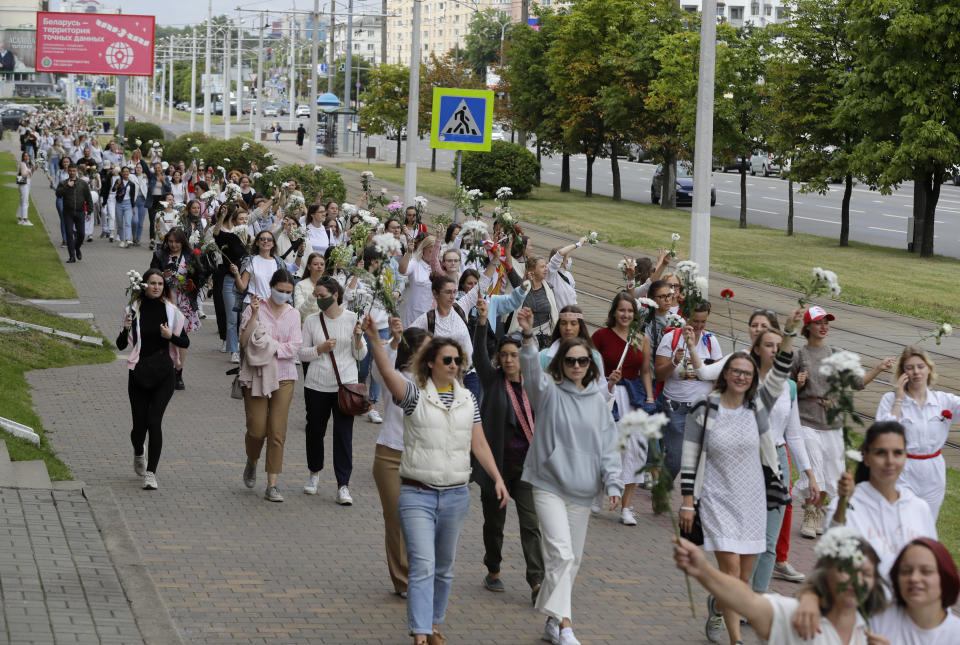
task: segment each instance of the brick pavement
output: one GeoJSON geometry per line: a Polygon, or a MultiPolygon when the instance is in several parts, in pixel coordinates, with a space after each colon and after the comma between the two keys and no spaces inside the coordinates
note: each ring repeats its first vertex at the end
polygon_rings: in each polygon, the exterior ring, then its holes
{"type": "MultiPolygon", "coordinates": [[[[370,472],[377,427],[359,421],[355,427],[354,508],[340,508],[333,501],[336,483],[328,469],[321,474],[321,494],[310,498],[299,491],[305,477],[302,389],[297,392],[291,410],[285,465],[280,484],[288,502],[273,505],[262,500],[263,478],[252,492],[242,485],[244,419],[241,403],[230,399],[226,356],[219,353],[212,312],[203,329],[193,334],[184,377],[188,390],[176,393],[166,415],[164,455],[158,473],[160,491],[143,492],[130,464],[129,411],[123,362],[30,373],[37,408],[53,444],[76,477],[111,490],[144,565],[187,643],[407,643],[404,602],[392,595],[383,555],[379,502],[370,472]]],[[[624,528],[610,512],[592,520],[575,599],[577,633],[584,643],[624,643],[703,642],[703,592],[694,585],[698,618],[690,619],[682,578],[671,564],[668,520],[650,516],[647,494],[641,491],[635,503],[640,526],[624,528]]],[[[504,552],[505,594],[490,594],[479,585],[483,575],[480,500],[474,487],[472,506],[461,538],[456,580],[444,630],[451,643],[536,643],[542,618],[530,609],[523,574],[515,512],[509,511],[504,552]]],[[[145,248],[123,250],[100,240],[85,246],[84,261],[66,267],[84,306],[107,337],[114,339],[121,321],[126,270],[147,268],[150,254],[145,248]]],[[[56,246],[57,228],[52,193],[39,186],[33,197],[56,246]]],[[[811,543],[796,536],[792,559],[803,570],[812,563],[811,543]]],[[[794,587],[775,583],[774,588],[789,593],[794,587]]]]}

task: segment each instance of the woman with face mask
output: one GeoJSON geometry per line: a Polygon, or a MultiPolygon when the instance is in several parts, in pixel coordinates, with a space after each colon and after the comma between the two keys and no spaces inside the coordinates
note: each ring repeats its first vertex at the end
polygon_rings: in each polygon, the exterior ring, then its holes
{"type": "Polygon", "coordinates": [[[239,379],[243,392],[247,431],[245,438],[247,462],[243,472],[243,480],[248,489],[256,485],[256,467],[266,441],[266,470],[268,480],[264,498],[272,502],[284,502],[276,483],[282,468],[283,454],[289,409],[298,375],[294,361],[301,344],[301,332],[299,314],[289,303],[294,285],[293,275],[282,269],[273,273],[270,282],[270,297],[265,300],[254,295],[242,315],[240,342],[245,351],[245,358],[241,365],[239,379]]]}
{"type": "Polygon", "coordinates": [[[306,430],[306,447],[309,476],[304,488],[304,494],[317,495],[319,474],[324,464],[324,439],[329,418],[333,414],[333,459],[338,488],[336,502],[344,507],[353,504],[348,485],[352,472],[352,445],[354,416],[345,414],[339,407],[337,373],[341,384],[358,383],[357,363],[365,358],[368,351],[356,313],[342,308],[343,288],[336,279],[328,276],[319,280],[316,285],[318,312],[307,317],[303,324],[302,343],[299,353],[300,361],[315,363],[305,376],[304,389],[307,421],[306,430]]]}

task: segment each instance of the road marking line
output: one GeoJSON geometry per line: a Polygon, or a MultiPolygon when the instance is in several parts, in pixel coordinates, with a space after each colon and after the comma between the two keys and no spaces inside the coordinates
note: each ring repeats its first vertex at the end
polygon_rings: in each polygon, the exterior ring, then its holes
{"type": "MultiPolygon", "coordinates": [[[[835,210],[842,211],[842,207],[838,207],[827,205],[819,204],[818,207],[822,208],[826,208],[835,210]]],[[[865,214],[866,211],[854,209],[849,209],[849,213],[854,213],[865,214]]]]}
{"type": "Polygon", "coordinates": [[[767,214],[781,214],[777,212],[776,212],[758,209],[752,208],[748,208],[749,211],[752,211],[767,214]]]}
{"type": "Polygon", "coordinates": [[[881,213],[881,216],[891,217],[892,218],[907,219],[907,216],[885,213],[881,213]]]}
{"type": "Polygon", "coordinates": [[[718,189],[717,192],[725,193],[729,194],[738,195],[740,194],[740,191],[730,191],[718,189]]]}
{"type": "Polygon", "coordinates": [[[799,219],[804,220],[820,222],[822,223],[839,224],[839,222],[814,218],[799,216],[795,216],[795,219],[799,219]]]}
{"type": "MultiPolygon", "coordinates": [[[[763,199],[765,199],[777,201],[786,203],[790,201],[787,199],[764,196],[763,199]]],[[[794,204],[796,205],[800,205],[804,204],[804,202],[796,200],[794,200],[794,204]]]]}
{"type": "Polygon", "coordinates": [[[901,231],[896,229],[892,229],[880,227],[871,227],[873,226],[867,228],[871,230],[876,230],[895,233],[902,234],[906,234],[906,231],[901,231]]]}

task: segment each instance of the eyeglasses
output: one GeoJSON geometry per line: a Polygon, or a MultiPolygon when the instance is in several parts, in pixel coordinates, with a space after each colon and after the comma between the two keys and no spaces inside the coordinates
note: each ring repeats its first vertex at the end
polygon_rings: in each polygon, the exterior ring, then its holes
{"type": "Polygon", "coordinates": [[[453,356],[447,355],[449,356],[444,356],[441,360],[444,365],[448,366],[454,362],[459,366],[463,364],[463,358],[460,356],[453,356]]]}
{"type": "Polygon", "coordinates": [[[257,239],[258,242],[265,242],[274,243],[274,240],[271,238],[262,237],[257,239]]]}
{"type": "Polygon", "coordinates": [[[668,299],[672,297],[673,295],[672,290],[670,293],[662,294],[653,296],[653,298],[657,300],[668,299]]]}
{"type": "Polygon", "coordinates": [[[776,320],[777,313],[770,309],[759,308],[754,310],[752,315],[764,315],[772,320],[776,320]]]}
{"type": "Polygon", "coordinates": [[[565,356],[563,359],[564,366],[571,367],[577,365],[581,367],[585,367],[589,365],[592,359],[588,356],[576,357],[565,356]]]}
{"type": "Polygon", "coordinates": [[[754,372],[749,370],[743,370],[736,368],[731,368],[729,371],[731,375],[735,377],[748,379],[752,379],[754,372]]]}
{"type": "Polygon", "coordinates": [[[437,292],[442,295],[455,296],[457,292],[455,291],[457,290],[445,290],[437,292]]]}

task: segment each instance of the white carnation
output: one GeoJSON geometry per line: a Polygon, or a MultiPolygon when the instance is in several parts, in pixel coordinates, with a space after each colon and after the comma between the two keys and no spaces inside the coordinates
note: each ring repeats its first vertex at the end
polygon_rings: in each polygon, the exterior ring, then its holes
{"type": "Polygon", "coordinates": [[[953,327],[948,323],[943,323],[940,329],[941,335],[948,336],[952,335],[953,327]]]}
{"type": "Polygon", "coordinates": [[[646,307],[656,309],[658,309],[658,303],[650,298],[642,297],[637,299],[637,304],[642,307],[646,307]]]}
{"type": "Polygon", "coordinates": [[[361,218],[362,222],[366,223],[373,227],[379,226],[380,220],[376,217],[370,214],[369,211],[360,211],[359,214],[361,218]]]}
{"type": "Polygon", "coordinates": [[[422,196],[415,196],[415,203],[419,208],[425,209],[428,204],[428,200],[422,196]]]}
{"type": "Polygon", "coordinates": [[[673,312],[668,312],[665,317],[665,322],[668,327],[677,328],[683,328],[685,324],[685,320],[678,314],[673,312]]]}
{"type": "Polygon", "coordinates": [[[322,170],[321,166],[317,165],[314,165],[313,170],[316,172],[322,171],[322,170]]]}
{"type": "Polygon", "coordinates": [[[676,242],[680,240],[680,235],[677,233],[673,233],[671,236],[671,240],[674,242],[676,242]]]}
{"type": "Polygon", "coordinates": [[[496,192],[496,198],[501,199],[513,196],[512,190],[508,187],[504,186],[499,188],[496,192]]]}
{"type": "Polygon", "coordinates": [[[862,378],[866,372],[861,364],[859,356],[853,352],[842,350],[834,353],[821,361],[820,374],[826,376],[831,376],[843,372],[849,372],[854,376],[862,378]]]}
{"type": "Polygon", "coordinates": [[[699,276],[699,275],[694,278],[694,284],[697,289],[705,296],[708,290],[708,279],[704,276],[699,276]]]}
{"type": "Polygon", "coordinates": [[[862,452],[855,450],[851,449],[845,451],[845,456],[849,459],[858,463],[862,462],[862,452]]]}
{"type": "Polygon", "coordinates": [[[402,251],[402,246],[399,240],[391,233],[385,233],[372,237],[372,243],[379,253],[384,254],[389,254],[402,251]]]}
{"type": "Polygon", "coordinates": [[[815,554],[821,558],[826,557],[836,559],[854,559],[858,555],[863,555],[860,551],[860,543],[861,535],[857,529],[847,526],[838,526],[828,530],[817,543],[814,549],[815,554]]]}
{"type": "Polygon", "coordinates": [[[667,415],[663,413],[649,414],[642,410],[635,410],[621,417],[619,424],[621,431],[626,439],[636,433],[641,434],[648,442],[662,437],[662,428],[670,422],[667,415]]]}

